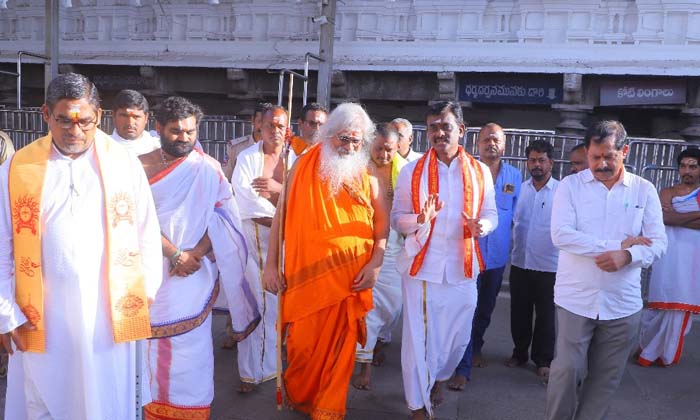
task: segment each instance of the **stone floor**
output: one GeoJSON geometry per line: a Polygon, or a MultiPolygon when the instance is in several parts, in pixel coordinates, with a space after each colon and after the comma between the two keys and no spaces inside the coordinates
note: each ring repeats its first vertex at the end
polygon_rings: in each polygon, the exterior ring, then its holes
{"type": "MultiPolygon", "coordinates": [[[[446,401],[436,412],[436,419],[520,420],[542,419],[544,411],[545,388],[536,377],[533,364],[523,368],[507,368],[501,363],[510,355],[511,345],[509,330],[509,297],[506,291],[499,298],[491,326],[487,333],[484,354],[490,363],[486,368],[474,368],[472,381],[462,393],[448,392],[446,401]]],[[[627,366],[623,382],[613,402],[608,420],[700,420],[700,328],[697,324],[686,338],[684,353],[679,365],[672,368],[642,368],[631,362],[627,366]]],[[[215,359],[216,363],[215,384],[216,393],[213,405],[212,420],[263,420],[304,419],[301,415],[286,410],[280,413],[275,410],[274,381],[265,384],[250,395],[237,394],[236,351],[219,349],[224,333],[224,317],[216,316],[214,321],[215,359]]],[[[404,401],[400,365],[400,344],[398,340],[389,347],[385,365],[374,370],[372,391],[349,390],[347,420],[408,419],[408,411],[404,401]]],[[[5,389],[5,380],[0,383],[0,388],[5,389]]],[[[4,391],[0,401],[4,407],[4,391]]],[[[395,337],[401,338],[398,330],[395,337]]]]}

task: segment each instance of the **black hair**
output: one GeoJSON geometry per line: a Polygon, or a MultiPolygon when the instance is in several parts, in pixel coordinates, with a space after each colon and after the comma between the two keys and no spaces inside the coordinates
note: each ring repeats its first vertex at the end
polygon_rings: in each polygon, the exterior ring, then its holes
{"type": "Polygon", "coordinates": [[[586,147],[590,146],[591,141],[598,144],[604,143],[606,138],[613,136],[614,143],[614,147],[616,150],[620,150],[627,144],[627,134],[625,128],[619,121],[611,120],[606,120],[604,121],[600,121],[590,126],[587,130],[584,136],[584,143],[586,147]]]}
{"type": "Polygon", "coordinates": [[[139,92],[134,90],[126,89],[121,91],[115,96],[112,107],[112,110],[132,108],[140,110],[145,113],[149,113],[149,105],[147,99],[139,92]]]}
{"type": "Polygon", "coordinates": [[[311,111],[320,111],[325,113],[328,114],[328,110],[324,106],[320,104],[315,102],[310,102],[312,103],[307,103],[301,110],[301,112],[300,119],[305,122],[307,113],[311,111]]]}
{"type": "Polygon", "coordinates": [[[163,126],[165,126],[168,122],[177,121],[194,116],[198,125],[203,116],[203,112],[199,106],[194,104],[184,97],[179,97],[173,96],[166,99],[155,107],[154,108],[154,116],[157,122],[163,126]]]}
{"type": "Polygon", "coordinates": [[[525,150],[525,154],[526,158],[530,158],[529,157],[530,152],[534,151],[540,153],[545,153],[549,159],[553,159],[553,155],[554,149],[551,143],[547,141],[543,140],[534,140],[529,143],[525,150]]]}
{"type": "Polygon", "coordinates": [[[84,75],[75,73],[66,73],[58,76],[51,81],[46,91],[45,104],[51,112],[57,103],[64,99],[69,99],[73,100],[80,99],[86,99],[96,112],[100,107],[100,100],[99,93],[95,85],[84,75]]]}
{"type": "Polygon", "coordinates": [[[457,103],[450,101],[442,101],[434,103],[430,106],[426,115],[426,121],[429,116],[436,116],[441,114],[446,111],[452,113],[456,119],[459,124],[464,124],[463,114],[462,111],[461,106],[457,103]]]}
{"type": "Polygon", "coordinates": [[[699,148],[691,147],[693,148],[688,148],[682,151],[677,158],[677,162],[680,167],[680,165],[681,161],[685,158],[694,158],[700,162],[700,150],[699,148]]]}

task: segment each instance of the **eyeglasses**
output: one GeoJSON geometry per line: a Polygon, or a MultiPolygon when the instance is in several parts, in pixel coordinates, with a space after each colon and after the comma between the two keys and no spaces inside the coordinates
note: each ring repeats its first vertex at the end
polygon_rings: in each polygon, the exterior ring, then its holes
{"type": "Polygon", "coordinates": [[[360,145],[363,141],[364,140],[355,138],[345,135],[339,135],[337,136],[336,136],[338,140],[342,142],[342,143],[356,145],[354,146],[360,145]]]}
{"type": "Polygon", "coordinates": [[[91,119],[81,119],[76,121],[72,119],[68,118],[58,117],[53,117],[54,119],[62,129],[71,129],[76,123],[82,131],[86,131],[90,130],[96,126],[98,121],[96,117],[91,119]]]}

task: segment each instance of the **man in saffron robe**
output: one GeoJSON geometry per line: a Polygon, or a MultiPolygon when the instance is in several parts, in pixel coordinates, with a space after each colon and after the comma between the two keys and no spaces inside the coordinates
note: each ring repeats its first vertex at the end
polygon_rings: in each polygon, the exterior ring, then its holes
{"type": "Polygon", "coordinates": [[[458,144],[465,131],[460,105],[450,102],[439,102],[432,106],[427,113],[427,132],[432,148],[419,159],[406,165],[399,175],[391,213],[391,226],[406,237],[404,248],[397,258],[397,267],[402,274],[403,284],[403,309],[402,370],[406,401],[414,419],[433,418],[433,409],[442,402],[442,383],[451,377],[470,340],[472,322],[477,300],[476,278],[485,267],[477,239],[492,232],[498,224],[494,187],[488,167],[465,152],[458,144]]]}
{"type": "Polygon", "coordinates": [[[11,354],[4,419],[133,420],[136,416],[136,390],[137,348],[133,341],[151,336],[148,304],[154,297],[161,283],[160,246],[158,223],[152,197],[138,160],[97,128],[101,115],[98,92],[93,83],[83,75],[69,73],[58,76],[49,84],[42,112],[50,133],[18,151],[0,170],[0,261],[0,330],[4,347],[11,354]]]}
{"type": "MultiPolygon", "coordinates": [[[[370,390],[371,366],[381,366],[384,361],[384,348],[391,340],[391,332],[397,324],[401,314],[402,302],[401,277],[396,268],[396,258],[403,246],[403,237],[391,228],[382,266],[377,282],[372,290],[374,307],[367,316],[367,341],[364,347],[358,345],[356,358],[361,367],[361,371],[353,380],[353,386],[358,389],[370,390]]],[[[369,172],[378,179],[382,199],[386,200],[387,208],[391,208],[398,175],[407,161],[398,154],[398,145],[399,137],[398,132],[391,123],[378,124],[375,139],[371,146],[369,172]]]]}
{"type": "Polygon", "coordinates": [[[321,142],[299,158],[289,176],[289,181],[272,224],[269,249],[262,284],[272,293],[282,292],[282,326],[286,328],[287,360],[289,365],[283,379],[289,404],[294,408],[310,415],[312,420],[343,419],[346,411],[347,391],[353,370],[357,343],[365,344],[364,316],[372,309],[372,288],[376,281],[382,263],[388,231],[386,205],[380,196],[377,180],[367,173],[368,149],[374,135],[374,125],[364,110],[358,104],[348,103],[339,105],[331,114],[321,131],[321,142]],[[277,272],[279,229],[284,231],[284,272],[281,278],[277,272]]]}
{"type": "Polygon", "coordinates": [[[214,366],[211,327],[211,311],[218,294],[222,288],[234,320],[233,330],[241,340],[254,328],[260,317],[254,297],[242,279],[248,258],[236,205],[231,190],[219,163],[195,146],[201,113],[200,108],[180,96],[167,99],[156,108],[155,114],[162,147],[140,157],[150,182],[161,230],[163,283],[151,308],[153,340],[149,341],[148,354],[152,402],[145,407],[145,418],[151,420],[208,419],[214,394],[214,366]]]}

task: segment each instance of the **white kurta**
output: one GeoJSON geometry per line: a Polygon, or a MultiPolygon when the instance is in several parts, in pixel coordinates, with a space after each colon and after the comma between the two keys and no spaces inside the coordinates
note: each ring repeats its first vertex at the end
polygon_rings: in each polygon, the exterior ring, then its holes
{"type": "MultiPolygon", "coordinates": [[[[238,365],[241,382],[257,384],[276,377],[276,343],[277,339],[276,328],[278,299],[276,295],[264,291],[262,285],[262,271],[266,260],[270,233],[270,228],[254,222],[254,218],[273,218],[276,208],[270,201],[262,197],[250,186],[254,178],[262,177],[264,164],[263,141],[244,149],[237,157],[237,162],[231,179],[235,197],[238,204],[247,245],[256,263],[255,269],[247,271],[246,278],[255,296],[262,314],[261,324],[244,340],[238,344],[238,365]]],[[[295,157],[294,152],[290,150],[288,166],[293,164],[295,157]]]]}
{"type": "MultiPolygon", "coordinates": [[[[649,309],[645,309],[642,315],[640,337],[640,346],[642,350],[640,357],[640,363],[652,363],[659,359],[663,365],[677,364],[682,352],[683,337],[690,331],[692,321],[691,313],[700,313],[700,284],[697,280],[700,269],[700,249],[697,244],[700,240],[700,231],[679,226],[665,226],[666,234],[668,238],[668,246],[666,254],[653,264],[650,282],[648,303],[649,309]]],[[[699,188],[689,194],[672,198],[672,205],[677,212],[683,213],[700,211],[699,188]]]]}
{"type": "MultiPolygon", "coordinates": [[[[5,419],[19,419],[48,414],[54,419],[79,420],[106,419],[123,420],[135,418],[135,343],[114,344],[108,303],[109,287],[103,276],[106,270],[104,196],[95,154],[92,148],[74,160],[62,155],[54,148],[47,163],[41,204],[43,285],[44,289],[44,314],[46,322],[46,353],[15,353],[10,362],[5,419]],[[25,403],[35,406],[28,415],[25,410],[25,403]]],[[[161,249],[158,223],[149,187],[140,162],[134,157],[124,172],[133,175],[133,190],[136,206],[136,218],[148,297],[153,299],[161,281],[161,249]]],[[[6,333],[26,321],[14,302],[11,219],[7,189],[1,188],[0,196],[0,332],[6,333]]],[[[0,171],[0,185],[7,185],[9,165],[3,165],[0,171]]]]}
{"type": "MultiPolygon", "coordinates": [[[[465,277],[464,268],[463,204],[464,196],[461,165],[456,157],[449,166],[438,161],[438,177],[440,198],[445,204],[436,217],[435,227],[421,268],[414,277],[409,271],[412,262],[428,238],[430,223],[417,224],[417,214],[413,212],[411,184],[416,161],[407,164],[399,175],[391,213],[391,226],[400,233],[407,235],[404,248],[397,258],[397,266],[402,274],[403,298],[402,371],[406,401],[411,410],[425,408],[432,415],[430,394],[435,382],[447,380],[453,373],[469,342],[477,295],[475,280],[480,271],[476,255],[477,243],[473,247],[473,270],[471,278],[465,277]]],[[[498,220],[493,183],[489,169],[479,161],[483,175],[484,191],[483,202],[480,213],[469,216],[479,218],[484,235],[489,234],[498,225],[498,220]]],[[[429,161],[426,161],[421,178],[420,203],[424,204],[427,198],[429,161]]],[[[475,187],[473,208],[478,209],[479,193],[475,187]]],[[[472,185],[478,185],[475,169],[471,169],[472,185]]]]}
{"type": "Polygon", "coordinates": [[[144,130],[139,138],[132,140],[125,139],[120,136],[115,129],[111,135],[112,138],[118,143],[125,147],[136,156],[139,156],[150,152],[156,149],[160,148],[160,139],[155,131],[151,132],[144,130]]]}

